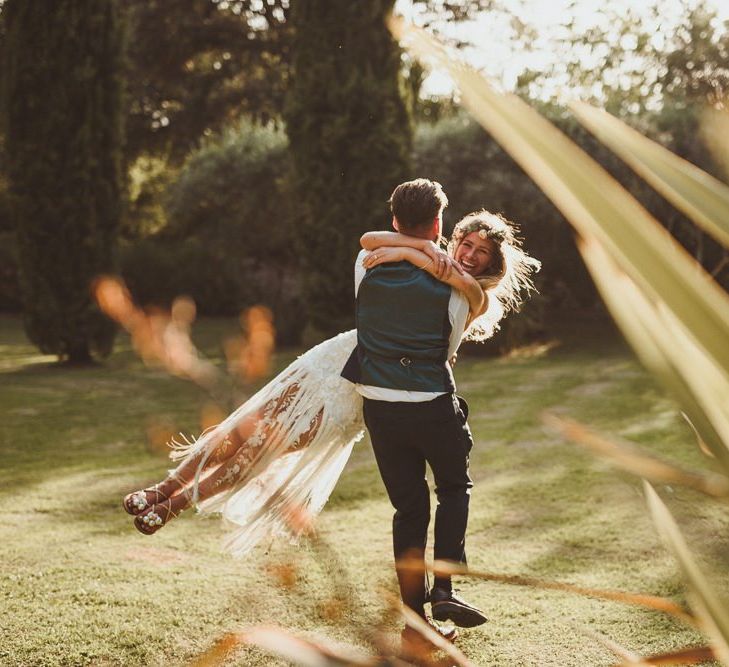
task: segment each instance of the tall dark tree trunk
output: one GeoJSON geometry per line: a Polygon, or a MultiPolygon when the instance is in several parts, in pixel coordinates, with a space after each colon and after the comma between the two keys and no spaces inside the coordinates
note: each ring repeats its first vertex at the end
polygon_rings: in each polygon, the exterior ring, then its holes
{"type": "Polygon", "coordinates": [[[334,333],[352,325],[354,313],[352,279],[353,261],[358,251],[358,237],[367,230],[386,228],[389,223],[387,199],[397,184],[414,176],[410,171],[412,128],[400,86],[400,49],[386,28],[385,21],[394,4],[394,0],[359,0],[355,2],[332,2],[328,0],[296,0],[291,4],[294,35],[292,51],[293,79],[286,107],[286,120],[297,177],[300,224],[301,257],[306,277],[305,289],[312,324],[323,333],[334,333]]]}
{"type": "Polygon", "coordinates": [[[90,354],[108,355],[113,345],[114,327],[96,308],[90,291],[94,276],[114,270],[114,252],[122,205],[123,81],[123,28],[117,0],[56,0],[50,4],[26,0],[7,0],[3,9],[6,32],[4,47],[3,106],[11,212],[18,238],[20,280],[27,335],[43,351],[79,364],[90,360],[90,354]]]}

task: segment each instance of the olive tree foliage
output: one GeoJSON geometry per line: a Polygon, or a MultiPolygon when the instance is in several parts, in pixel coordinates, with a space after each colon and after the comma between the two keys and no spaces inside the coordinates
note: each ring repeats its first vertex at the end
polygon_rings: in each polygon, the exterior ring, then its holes
{"type": "Polygon", "coordinates": [[[180,163],[202,137],[210,136],[243,116],[267,123],[271,118],[280,118],[288,75],[288,52],[290,40],[289,0],[127,0],[131,34],[129,53],[128,155],[130,160],[143,153],[164,154],[174,163],[180,163]]]}
{"type": "Polygon", "coordinates": [[[664,5],[660,0],[651,0],[642,7],[642,13],[635,8],[607,4],[595,11],[592,28],[579,30],[574,17],[565,17],[564,30],[555,40],[554,50],[561,55],[560,61],[538,71],[525,70],[517,84],[521,95],[533,99],[543,97],[547,82],[559,81],[563,90],[569,90],[571,96],[598,103],[617,115],[636,116],[657,111],[666,106],[690,106],[716,103],[729,95],[729,25],[718,20],[716,10],[705,0],[684,8],[675,25],[663,19],[664,5]]]}
{"type": "MultiPolygon", "coordinates": [[[[291,68],[291,46],[295,37],[291,20],[292,2],[288,0],[127,0],[124,5],[130,23],[127,125],[128,129],[127,155],[130,162],[143,153],[164,154],[178,165],[203,137],[208,137],[243,118],[264,124],[281,119],[291,68]]],[[[428,17],[451,21],[465,21],[480,11],[498,6],[497,0],[473,0],[454,2],[439,0],[416,0],[428,17]]]]}
{"type": "Polygon", "coordinates": [[[296,214],[290,191],[290,171],[285,132],[273,126],[258,126],[244,121],[205,143],[188,158],[179,176],[166,192],[166,208],[169,221],[165,236],[194,237],[205,241],[225,254],[234,253],[261,263],[269,261],[292,261],[295,257],[292,219],[296,214]]]}
{"type": "Polygon", "coordinates": [[[10,220],[17,240],[20,285],[26,331],[31,341],[44,351],[76,363],[89,362],[93,352],[103,355],[110,351],[115,327],[95,307],[90,286],[96,275],[113,270],[118,226],[122,208],[123,86],[124,26],[117,0],[59,0],[49,5],[9,0],[1,7],[4,26],[2,82],[3,116],[10,220]]]}

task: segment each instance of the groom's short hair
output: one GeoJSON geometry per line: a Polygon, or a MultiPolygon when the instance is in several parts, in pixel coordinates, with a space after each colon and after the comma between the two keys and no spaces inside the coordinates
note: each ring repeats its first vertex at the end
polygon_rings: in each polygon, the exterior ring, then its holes
{"type": "Polygon", "coordinates": [[[420,178],[397,185],[389,200],[392,215],[397,219],[398,223],[405,231],[425,228],[432,224],[434,220],[448,204],[448,200],[440,184],[424,178],[420,178]]]}

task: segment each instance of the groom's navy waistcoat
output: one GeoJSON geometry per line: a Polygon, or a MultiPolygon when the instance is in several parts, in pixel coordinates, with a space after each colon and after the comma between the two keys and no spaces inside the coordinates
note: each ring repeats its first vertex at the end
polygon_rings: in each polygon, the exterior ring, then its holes
{"type": "Polygon", "coordinates": [[[356,303],[357,345],[340,375],[355,383],[393,389],[430,392],[452,392],[455,388],[452,373],[447,362],[450,332],[449,307],[451,287],[405,261],[381,265],[367,271],[359,287],[356,303]]]}

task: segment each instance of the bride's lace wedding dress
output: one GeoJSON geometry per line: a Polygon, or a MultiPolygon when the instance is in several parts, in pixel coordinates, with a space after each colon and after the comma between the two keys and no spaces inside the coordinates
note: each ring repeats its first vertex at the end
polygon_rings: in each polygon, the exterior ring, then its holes
{"type": "Polygon", "coordinates": [[[193,499],[201,513],[221,513],[231,528],[224,545],[225,550],[237,556],[242,555],[263,539],[280,535],[296,536],[302,528],[297,520],[303,510],[309,515],[316,515],[326,502],[350,455],[353,446],[363,435],[362,400],[354,385],[341,377],[340,373],[356,344],[356,329],[327,340],[307,351],[218,425],[208,430],[193,444],[176,448],[170,456],[183,466],[189,461],[197,461],[197,472],[193,499]],[[242,441],[240,462],[229,466],[226,478],[220,480],[225,490],[203,499],[196,498],[199,477],[206,464],[225,443],[227,435],[235,431],[242,441]]]}

